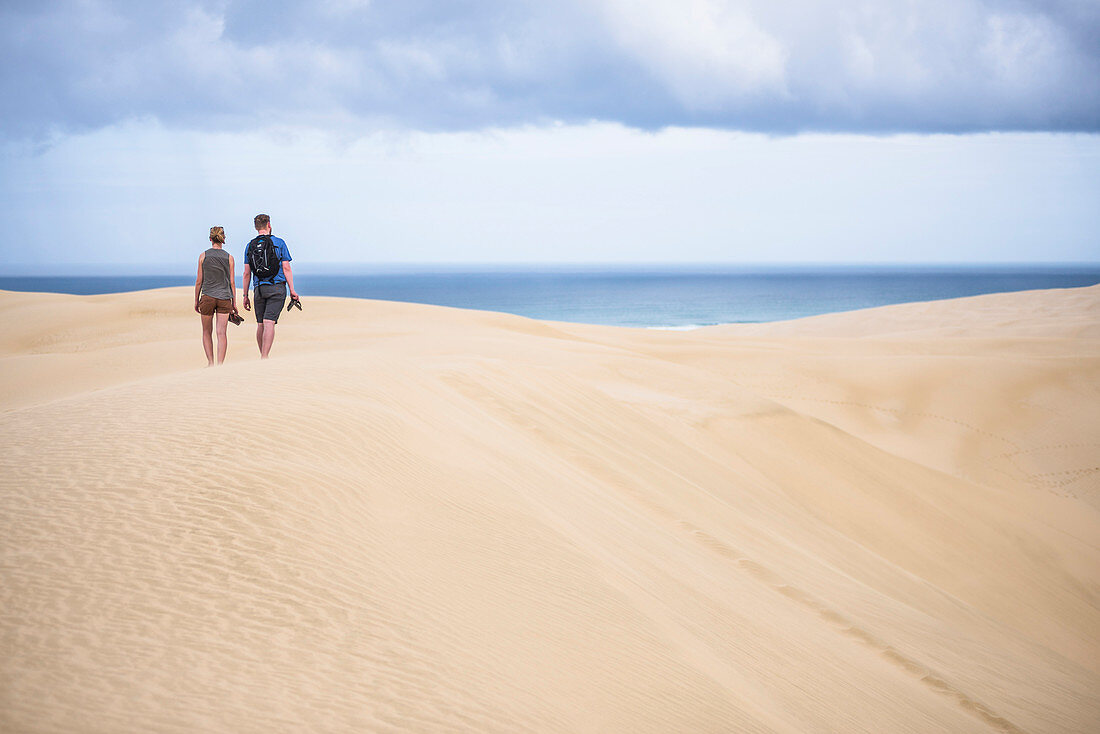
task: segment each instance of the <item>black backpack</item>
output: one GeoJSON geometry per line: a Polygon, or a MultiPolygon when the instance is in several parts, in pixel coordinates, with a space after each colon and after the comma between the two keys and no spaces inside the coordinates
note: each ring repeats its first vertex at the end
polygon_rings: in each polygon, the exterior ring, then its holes
{"type": "Polygon", "coordinates": [[[280,261],[278,251],[270,235],[260,235],[250,241],[247,250],[247,262],[258,280],[268,280],[272,278],[280,271],[280,261]]]}

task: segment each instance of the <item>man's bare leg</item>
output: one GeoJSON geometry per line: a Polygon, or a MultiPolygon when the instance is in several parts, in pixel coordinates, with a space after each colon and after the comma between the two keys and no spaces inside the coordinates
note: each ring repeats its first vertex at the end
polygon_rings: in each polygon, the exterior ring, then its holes
{"type": "Polygon", "coordinates": [[[256,339],[258,348],[263,356],[263,343],[264,325],[262,321],[257,324],[256,335],[256,339]]]}
{"type": "Polygon", "coordinates": [[[227,327],[229,314],[218,313],[216,319],[217,347],[217,362],[219,365],[223,363],[227,352],[227,327]]]}
{"type": "Polygon", "coordinates": [[[274,337],[276,323],[272,320],[264,320],[262,326],[261,358],[266,359],[269,355],[272,345],[274,337]]]}
{"type": "Polygon", "coordinates": [[[213,314],[207,315],[202,313],[201,317],[202,331],[202,340],[204,349],[208,362],[208,366],[213,365],[214,361],[214,355],[212,338],[213,322],[213,314]]]}

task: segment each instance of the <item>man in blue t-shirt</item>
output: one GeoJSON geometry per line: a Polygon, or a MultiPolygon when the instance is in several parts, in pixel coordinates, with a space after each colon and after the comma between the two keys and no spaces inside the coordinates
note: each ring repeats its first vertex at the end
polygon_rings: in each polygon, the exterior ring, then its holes
{"type": "Polygon", "coordinates": [[[246,311],[251,309],[249,297],[249,286],[254,278],[255,282],[254,298],[256,307],[257,330],[256,336],[261,358],[267,359],[273,342],[275,327],[285,303],[288,289],[292,301],[298,301],[298,295],[294,288],[292,270],[290,264],[291,256],[283,239],[271,235],[270,217],[265,214],[257,214],[254,219],[254,225],[258,235],[269,235],[276,250],[279,261],[279,268],[273,276],[261,280],[258,275],[253,276],[249,254],[249,246],[245,247],[242,290],[244,295],[243,305],[246,311]]]}

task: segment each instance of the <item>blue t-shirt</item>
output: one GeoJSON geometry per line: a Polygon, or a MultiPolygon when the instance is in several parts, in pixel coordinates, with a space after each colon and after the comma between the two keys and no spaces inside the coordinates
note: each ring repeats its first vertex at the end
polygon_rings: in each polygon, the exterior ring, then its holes
{"type": "MultiPolygon", "coordinates": [[[[285,241],[278,237],[272,236],[271,238],[278,254],[280,262],[280,267],[278,271],[272,278],[261,280],[253,273],[251,277],[252,283],[256,285],[265,284],[274,284],[285,283],[286,279],[281,266],[282,261],[291,261],[292,258],[286,245],[285,241]]],[[[249,263],[248,256],[248,245],[246,245],[243,261],[245,264],[249,263]]]]}

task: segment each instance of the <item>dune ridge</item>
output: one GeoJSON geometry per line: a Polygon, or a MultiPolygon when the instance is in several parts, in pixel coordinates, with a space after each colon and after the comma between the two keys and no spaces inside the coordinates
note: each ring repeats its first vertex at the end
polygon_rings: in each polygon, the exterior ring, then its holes
{"type": "Polygon", "coordinates": [[[404,303],[317,298],[282,319],[272,360],[256,360],[251,325],[233,328],[227,365],[206,371],[187,287],[89,297],[0,292],[0,448],[0,731],[929,732],[1091,732],[1100,720],[1100,286],[896,306],[775,324],[710,327],[689,332],[619,329],[404,303]]]}

